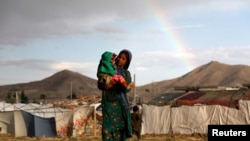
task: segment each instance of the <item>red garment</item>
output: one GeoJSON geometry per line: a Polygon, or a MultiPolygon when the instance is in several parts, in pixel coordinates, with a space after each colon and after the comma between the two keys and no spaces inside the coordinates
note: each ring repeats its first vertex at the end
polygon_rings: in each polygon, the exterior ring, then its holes
{"type": "Polygon", "coordinates": [[[125,87],[127,87],[127,83],[123,76],[119,75],[116,75],[112,76],[111,82],[112,81],[116,83],[118,83],[124,86],[125,87]]]}

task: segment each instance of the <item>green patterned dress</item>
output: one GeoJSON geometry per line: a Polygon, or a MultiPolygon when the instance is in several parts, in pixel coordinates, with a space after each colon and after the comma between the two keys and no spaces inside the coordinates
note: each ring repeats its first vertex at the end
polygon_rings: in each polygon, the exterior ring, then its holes
{"type": "MultiPolygon", "coordinates": [[[[118,85],[116,85],[110,89],[102,91],[102,112],[103,116],[102,135],[103,141],[124,141],[128,138],[132,136],[131,113],[130,115],[128,98],[127,97],[127,92],[129,92],[122,87],[118,85]]],[[[125,78],[129,84],[131,81],[130,72],[128,71],[127,70],[125,74],[127,74],[125,78]]],[[[108,77],[110,76],[103,74],[103,78],[108,77]]]]}
{"type": "Polygon", "coordinates": [[[99,64],[98,69],[97,75],[98,79],[98,88],[103,91],[102,92],[102,114],[103,118],[102,129],[102,140],[105,141],[124,141],[128,138],[132,137],[132,127],[131,114],[129,108],[129,104],[127,94],[128,90],[123,86],[119,84],[115,84],[110,88],[105,87],[111,84],[110,80],[115,70],[115,74],[118,74],[123,76],[128,84],[131,83],[131,76],[129,71],[127,70],[129,66],[132,56],[132,54],[127,50],[123,50],[126,51],[129,55],[127,64],[124,69],[120,67],[114,66],[110,62],[112,56],[112,52],[107,52],[103,53],[102,57],[99,64]]]}

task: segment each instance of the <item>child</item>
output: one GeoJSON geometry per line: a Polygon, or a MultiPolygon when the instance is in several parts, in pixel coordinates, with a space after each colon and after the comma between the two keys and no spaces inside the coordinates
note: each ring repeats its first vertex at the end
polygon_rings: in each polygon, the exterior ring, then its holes
{"type": "Polygon", "coordinates": [[[133,113],[131,115],[132,123],[132,127],[133,133],[137,136],[138,140],[140,139],[141,125],[142,120],[140,114],[139,115],[139,110],[138,106],[134,106],[133,109],[133,113]]]}
{"type": "MultiPolygon", "coordinates": [[[[119,83],[127,89],[131,89],[131,88],[133,84],[127,84],[125,79],[121,75],[117,75],[116,66],[116,54],[113,53],[108,51],[105,51],[102,55],[100,62],[98,66],[98,70],[97,74],[98,78],[98,83],[103,83],[108,84],[104,87],[107,88],[108,88],[115,84],[119,83]],[[104,75],[102,74],[107,74],[110,76],[103,77],[104,75]]],[[[98,87],[99,89],[103,89],[99,84],[98,87]]]]}

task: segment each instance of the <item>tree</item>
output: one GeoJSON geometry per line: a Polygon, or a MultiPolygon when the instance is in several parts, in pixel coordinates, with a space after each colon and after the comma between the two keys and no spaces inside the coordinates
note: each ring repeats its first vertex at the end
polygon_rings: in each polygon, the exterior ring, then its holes
{"type": "Polygon", "coordinates": [[[47,96],[45,94],[41,94],[40,96],[40,100],[41,99],[45,100],[47,96]]]}
{"type": "Polygon", "coordinates": [[[6,102],[8,103],[12,103],[12,104],[16,102],[15,94],[11,94],[11,92],[8,92],[7,96],[6,97],[6,102]]]}
{"type": "Polygon", "coordinates": [[[24,103],[28,103],[29,100],[27,96],[25,96],[24,91],[23,89],[21,92],[20,99],[21,101],[19,102],[24,103]]]}

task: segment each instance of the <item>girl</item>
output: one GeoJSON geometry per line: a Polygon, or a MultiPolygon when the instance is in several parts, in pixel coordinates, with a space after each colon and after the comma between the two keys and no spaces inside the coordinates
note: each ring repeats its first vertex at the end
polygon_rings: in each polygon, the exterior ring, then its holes
{"type": "MultiPolygon", "coordinates": [[[[112,84],[108,87],[107,88],[102,90],[102,112],[103,116],[102,133],[102,137],[103,141],[124,141],[128,138],[132,137],[132,132],[131,117],[129,108],[129,104],[127,96],[127,92],[131,89],[128,89],[124,88],[121,84],[117,83],[116,84],[112,84]]],[[[132,57],[132,55],[130,51],[125,49],[121,51],[116,59],[116,66],[117,74],[123,76],[128,84],[131,83],[131,76],[129,71],[128,70],[132,57]]],[[[99,73],[97,74],[101,77],[99,78],[107,77],[107,74],[99,73]]],[[[107,85],[106,83],[102,83],[99,85],[107,85]]],[[[134,87],[134,82],[132,82],[131,86],[134,87]]]]}

